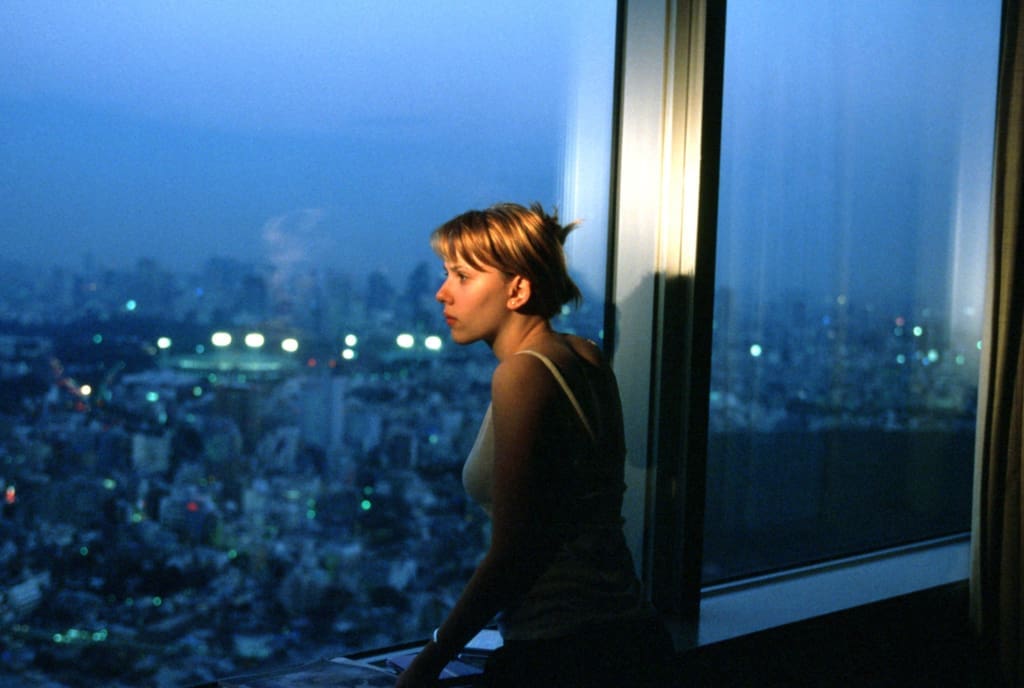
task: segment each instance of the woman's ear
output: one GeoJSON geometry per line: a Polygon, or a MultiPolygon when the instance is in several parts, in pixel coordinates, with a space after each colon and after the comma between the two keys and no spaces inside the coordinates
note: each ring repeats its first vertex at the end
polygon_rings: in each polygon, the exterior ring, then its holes
{"type": "Polygon", "coordinates": [[[517,275],[508,282],[508,297],[507,304],[510,309],[517,310],[529,302],[532,291],[531,283],[528,278],[517,275]]]}

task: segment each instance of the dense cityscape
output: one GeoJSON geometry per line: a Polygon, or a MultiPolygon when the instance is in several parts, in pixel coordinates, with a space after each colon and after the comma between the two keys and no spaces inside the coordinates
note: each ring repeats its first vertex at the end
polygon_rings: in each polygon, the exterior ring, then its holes
{"type": "Polygon", "coordinates": [[[469,576],[486,543],[484,514],[464,498],[460,467],[485,409],[492,363],[487,348],[450,346],[433,295],[441,276],[423,264],[410,273],[404,292],[379,273],[356,287],[345,276],[322,274],[277,282],[278,272],[215,259],[194,279],[169,274],[147,260],[131,271],[84,275],[56,269],[44,279],[13,264],[0,303],[0,448],[0,485],[5,489],[0,552],[0,680],[28,685],[188,685],[262,666],[287,664],[423,637],[435,626],[469,576]]]}
{"type": "MultiPolygon", "coordinates": [[[[214,259],[195,275],[172,274],[150,259],[129,270],[52,268],[46,273],[7,263],[0,312],[0,682],[21,686],[186,686],[263,667],[330,657],[426,636],[451,604],[486,544],[486,520],[464,496],[458,473],[485,407],[492,362],[487,348],[451,346],[432,296],[441,276],[422,264],[403,277],[372,273],[361,280],[319,268],[282,273],[226,259],[214,259]]],[[[926,311],[892,313],[833,300],[820,306],[795,299],[755,311],[726,289],[717,295],[709,438],[708,575],[731,576],[727,559],[752,538],[771,548],[760,527],[781,527],[812,543],[838,540],[834,529],[807,536],[802,525],[855,520],[864,498],[847,480],[831,507],[789,497],[836,483],[834,462],[860,456],[891,472],[900,489],[883,495],[884,516],[917,514],[924,533],[954,529],[962,511],[935,500],[934,487],[907,481],[908,467],[883,467],[889,450],[934,463],[924,471],[959,480],[958,445],[972,438],[979,350],[974,340],[958,349],[943,317],[926,311]],[[796,437],[843,446],[818,460],[791,451],[796,437]],[[780,460],[799,465],[796,481],[779,469],[780,460]],[[882,443],[865,451],[868,436],[882,443]],[[746,499],[754,489],[763,505],[746,499]]],[[[564,326],[595,337],[600,334],[601,305],[591,298],[564,326]]],[[[840,549],[871,545],[872,534],[863,542],[837,542],[840,549]]],[[[755,557],[736,566],[773,566],[755,557]]]]}

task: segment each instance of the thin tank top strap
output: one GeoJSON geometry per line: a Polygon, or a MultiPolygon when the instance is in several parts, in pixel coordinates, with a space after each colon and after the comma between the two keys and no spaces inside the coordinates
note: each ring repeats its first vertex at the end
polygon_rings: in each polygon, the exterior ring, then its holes
{"type": "Polygon", "coordinates": [[[521,354],[529,354],[541,360],[550,371],[566,395],[575,410],[592,442],[596,445],[597,439],[587,418],[577,398],[569,386],[561,372],[553,361],[542,353],[529,349],[525,349],[516,353],[521,354]]]}

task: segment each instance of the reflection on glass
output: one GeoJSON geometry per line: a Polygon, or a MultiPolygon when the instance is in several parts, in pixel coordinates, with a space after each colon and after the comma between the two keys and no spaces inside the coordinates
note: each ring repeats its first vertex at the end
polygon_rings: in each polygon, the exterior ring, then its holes
{"type": "Polygon", "coordinates": [[[0,204],[4,210],[0,323],[0,683],[30,675],[70,685],[192,685],[219,676],[426,637],[452,602],[485,547],[484,518],[463,497],[459,469],[487,402],[490,354],[452,346],[433,295],[443,276],[426,238],[435,224],[461,211],[502,200],[539,201],[585,223],[568,248],[587,302],[561,326],[601,338],[616,3],[433,4],[312,2],[301,4],[135,3],[117,5],[21,3],[0,6],[0,204]]]}
{"type": "Polygon", "coordinates": [[[772,571],[968,530],[991,157],[999,3],[889,3],[763,3],[731,1],[728,10],[704,568],[705,584],[772,571]]]}

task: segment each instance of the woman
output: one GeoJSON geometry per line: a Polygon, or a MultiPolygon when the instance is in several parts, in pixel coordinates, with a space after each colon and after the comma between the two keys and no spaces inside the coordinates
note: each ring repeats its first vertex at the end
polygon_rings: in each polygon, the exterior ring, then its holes
{"type": "Polygon", "coordinates": [[[549,320],[567,304],[580,301],[580,292],[567,273],[563,243],[576,224],[563,226],[537,204],[528,208],[510,203],[459,215],[432,232],[431,245],[444,261],[446,277],[436,295],[455,343],[486,342],[499,362],[492,376],[491,403],[463,472],[464,486],[492,517],[491,545],[448,617],[398,681],[398,688],[430,686],[444,667],[480,629],[497,617],[505,645],[489,659],[479,686],[644,686],[671,655],[671,641],[642,593],[622,531],[621,509],[625,450],[619,397],[615,377],[595,343],[553,330],[549,320]]]}

